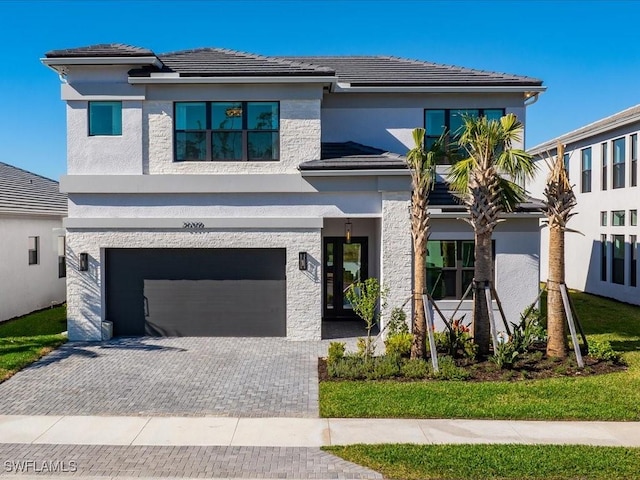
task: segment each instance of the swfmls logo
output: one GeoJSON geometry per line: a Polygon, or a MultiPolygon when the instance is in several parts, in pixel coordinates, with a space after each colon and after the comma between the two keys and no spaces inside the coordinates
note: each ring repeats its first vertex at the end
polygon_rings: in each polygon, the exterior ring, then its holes
{"type": "Polygon", "coordinates": [[[5,472],[10,473],[73,473],[77,472],[77,461],[40,461],[24,460],[22,461],[5,461],[4,466],[5,472]]]}

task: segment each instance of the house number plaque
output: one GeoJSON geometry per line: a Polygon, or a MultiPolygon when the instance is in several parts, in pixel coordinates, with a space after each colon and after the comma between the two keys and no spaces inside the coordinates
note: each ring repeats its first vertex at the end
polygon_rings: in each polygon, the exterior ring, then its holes
{"type": "Polygon", "coordinates": [[[186,229],[204,229],[205,227],[204,223],[200,222],[183,222],[183,228],[186,229]]]}

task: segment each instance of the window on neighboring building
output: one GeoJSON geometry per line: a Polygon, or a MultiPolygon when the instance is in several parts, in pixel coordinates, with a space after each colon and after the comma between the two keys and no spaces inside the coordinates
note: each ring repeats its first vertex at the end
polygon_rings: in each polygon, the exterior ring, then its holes
{"type": "Polygon", "coordinates": [[[65,240],[65,236],[58,236],[57,240],[58,262],[58,278],[66,278],[66,267],[65,240]]]}
{"type": "Polygon", "coordinates": [[[567,174],[567,177],[569,177],[570,165],[570,157],[569,153],[565,153],[563,156],[563,161],[565,170],[567,174]]]}
{"type": "Polygon", "coordinates": [[[28,238],[28,265],[37,265],[39,262],[39,236],[32,236],[28,238]]]}
{"type": "MultiPolygon", "coordinates": [[[[437,240],[427,242],[427,255],[426,266],[427,288],[434,299],[461,299],[473,280],[475,261],[474,240],[437,240]]],[[[492,242],[492,250],[495,258],[495,246],[492,242]]]]}
{"type": "Polygon", "coordinates": [[[630,211],[630,225],[633,226],[637,226],[637,210],[635,209],[631,210],[630,211]]]}
{"type": "Polygon", "coordinates": [[[630,185],[633,186],[637,186],[638,176],[637,166],[638,154],[638,135],[634,133],[631,137],[631,152],[630,185]]]}
{"type": "Polygon", "coordinates": [[[175,157],[177,161],[273,161],[279,159],[279,102],[177,102],[175,106],[175,157]]]}
{"type": "Polygon", "coordinates": [[[589,147],[581,150],[581,192],[586,193],[591,192],[591,175],[592,171],[591,156],[591,147],[589,147]]]}
{"type": "Polygon", "coordinates": [[[612,180],[613,188],[625,188],[625,177],[626,139],[623,137],[613,141],[613,163],[612,180]]]}
{"type": "Polygon", "coordinates": [[[601,281],[607,281],[607,236],[602,233],[600,243],[601,243],[600,248],[600,270],[601,276],[600,274],[601,281]]]}
{"type": "Polygon", "coordinates": [[[612,226],[624,226],[625,224],[625,213],[624,209],[619,211],[612,211],[612,226]]]}
{"type": "Polygon", "coordinates": [[[608,189],[608,143],[601,143],[601,162],[602,166],[601,173],[601,188],[603,191],[608,189]]]}
{"type": "Polygon", "coordinates": [[[637,286],[637,270],[638,266],[637,259],[638,254],[637,235],[630,235],[630,257],[629,255],[630,262],[630,286],[634,287],[637,286]]]}
{"type": "Polygon", "coordinates": [[[618,284],[624,285],[625,248],[624,235],[612,235],[612,247],[613,251],[612,260],[612,282],[618,284]]]}
{"type": "Polygon", "coordinates": [[[603,226],[607,226],[607,211],[601,211],[600,214],[600,225],[603,226]]]}
{"type": "Polygon", "coordinates": [[[455,149],[455,145],[461,134],[464,127],[464,117],[486,117],[490,120],[499,120],[505,113],[504,109],[425,109],[425,148],[429,149],[444,135],[446,145],[450,148],[455,149]]]}
{"type": "Polygon", "coordinates": [[[89,104],[89,136],[113,136],[122,135],[122,102],[116,101],[91,101],[89,104]]]}

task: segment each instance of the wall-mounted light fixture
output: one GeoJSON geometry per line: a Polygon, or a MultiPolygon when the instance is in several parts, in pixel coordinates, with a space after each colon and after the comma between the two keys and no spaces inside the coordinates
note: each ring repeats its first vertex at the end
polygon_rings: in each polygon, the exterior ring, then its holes
{"type": "Polygon", "coordinates": [[[351,244],[352,230],[352,224],[349,218],[347,218],[347,220],[345,224],[345,240],[347,244],[351,244]]]}
{"type": "Polygon", "coordinates": [[[88,271],[88,253],[80,253],[79,256],[79,271],[88,271]]]}
{"type": "Polygon", "coordinates": [[[308,270],[308,256],[307,252],[299,252],[299,270],[304,271],[308,270]]]}

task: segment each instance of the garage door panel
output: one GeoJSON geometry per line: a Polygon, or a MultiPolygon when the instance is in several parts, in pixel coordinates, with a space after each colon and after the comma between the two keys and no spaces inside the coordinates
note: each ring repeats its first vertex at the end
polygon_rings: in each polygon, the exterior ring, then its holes
{"type": "Polygon", "coordinates": [[[107,249],[106,254],[107,319],[113,322],[115,336],[286,336],[286,302],[285,249],[107,249]]]}
{"type": "Polygon", "coordinates": [[[194,336],[206,336],[208,332],[215,331],[216,336],[286,336],[285,323],[273,321],[285,317],[285,306],[283,302],[274,302],[273,299],[284,298],[284,285],[282,281],[272,280],[145,280],[144,284],[146,335],[175,336],[189,335],[194,336]]]}

